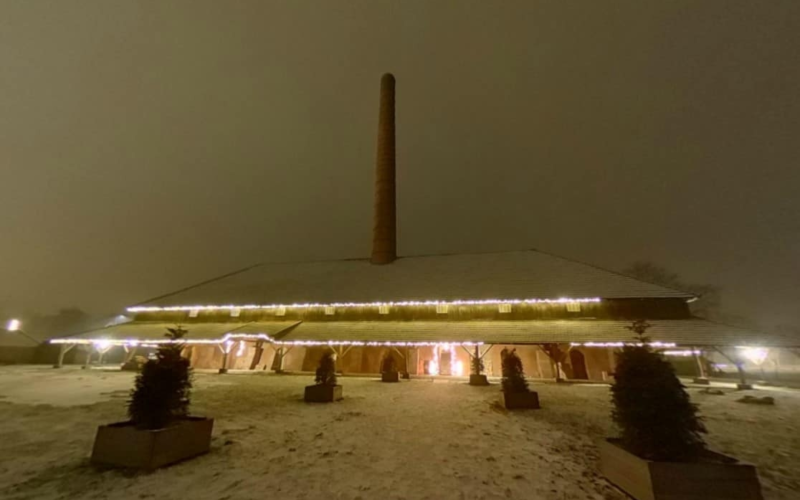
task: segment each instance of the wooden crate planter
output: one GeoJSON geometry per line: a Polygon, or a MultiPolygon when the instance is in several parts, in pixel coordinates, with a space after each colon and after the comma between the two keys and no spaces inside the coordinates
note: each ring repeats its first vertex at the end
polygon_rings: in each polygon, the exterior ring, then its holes
{"type": "Polygon", "coordinates": [[[305,386],[304,402],[324,403],[337,401],[343,399],[343,387],[340,385],[334,385],[317,384],[309,386],[305,386]]]}
{"type": "Polygon", "coordinates": [[[97,431],[91,458],[91,464],[99,465],[152,470],[209,452],[214,419],[199,417],[188,417],[164,429],[150,430],[138,429],[130,422],[122,422],[100,426],[97,431]]]}
{"type": "Polygon", "coordinates": [[[540,407],[538,393],[534,391],[524,392],[506,392],[502,392],[503,403],[506,409],[512,410],[519,409],[539,409],[540,407]]]}
{"type": "Polygon", "coordinates": [[[753,465],[745,464],[720,454],[709,452],[714,461],[686,463],[668,462],[656,462],[643,459],[623,449],[616,440],[610,439],[600,442],[600,469],[606,478],[637,500],[763,500],[756,469],[753,465]]]}
{"type": "Polygon", "coordinates": [[[381,378],[382,382],[399,382],[399,373],[397,372],[385,372],[381,374],[381,378]]]}
{"type": "Polygon", "coordinates": [[[481,374],[479,375],[471,374],[469,380],[469,385],[478,386],[485,386],[489,385],[488,379],[486,375],[481,374]]]}

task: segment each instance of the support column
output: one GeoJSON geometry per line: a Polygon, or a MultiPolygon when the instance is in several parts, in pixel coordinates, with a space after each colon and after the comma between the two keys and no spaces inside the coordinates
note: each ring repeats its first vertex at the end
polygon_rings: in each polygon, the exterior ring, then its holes
{"type": "Polygon", "coordinates": [[[218,371],[219,374],[224,374],[228,372],[228,359],[230,351],[232,347],[231,341],[227,341],[226,343],[221,344],[217,344],[217,346],[221,351],[223,355],[221,368],[218,371]]]}
{"type": "Polygon", "coordinates": [[[693,382],[696,384],[705,385],[709,385],[710,382],[707,376],[704,362],[703,357],[699,354],[699,350],[693,348],[693,355],[697,364],[698,370],[698,376],[694,378],[693,382]]]}
{"type": "Polygon", "coordinates": [[[272,371],[276,373],[283,373],[283,368],[285,355],[289,352],[282,346],[275,349],[275,356],[272,363],[272,371]]]}
{"type": "Polygon", "coordinates": [[[737,357],[735,355],[733,358],[724,353],[724,351],[716,347],[714,349],[720,354],[733,364],[737,369],[739,377],[739,382],[737,385],[737,390],[750,390],[754,387],[746,381],[746,373],[744,369],[744,361],[740,359],[734,359],[737,357]]]}
{"type": "Polygon", "coordinates": [[[82,369],[88,369],[90,366],[91,359],[93,347],[91,344],[87,344],[87,352],[84,365],[83,364],[82,369]]]}
{"type": "Polygon", "coordinates": [[[264,342],[263,340],[258,340],[255,345],[254,355],[249,368],[250,370],[254,370],[260,362],[263,354],[264,348],[263,346],[264,342]]]}
{"type": "Polygon", "coordinates": [[[739,374],[739,382],[737,385],[737,390],[749,390],[753,389],[753,386],[747,382],[746,377],[746,373],[744,369],[744,362],[736,362],[735,365],[739,374]]]}
{"type": "Polygon", "coordinates": [[[75,347],[75,344],[60,344],[58,357],[56,364],[53,365],[53,368],[63,368],[63,361],[65,354],[75,347]]]}
{"type": "Polygon", "coordinates": [[[133,346],[135,347],[126,348],[126,354],[123,360],[123,365],[127,364],[135,355],[137,351],[138,347],[133,346]]]}

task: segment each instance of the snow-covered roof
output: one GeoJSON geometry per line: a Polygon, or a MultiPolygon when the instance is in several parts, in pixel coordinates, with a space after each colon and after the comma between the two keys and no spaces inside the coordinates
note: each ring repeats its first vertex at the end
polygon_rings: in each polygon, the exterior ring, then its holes
{"type": "Polygon", "coordinates": [[[257,332],[253,332],[253,328],[245,329],[250,324],[242,322],[213,322],[175,323],[156,321],[134,321],[88,331],[77,335],[61,338],[61,340],[106,340],[117,341],[134,340],[142,342],[164,340],[168,328],[175,328],[179,326],[187,332],[186,339],[193,341],[219,341],[229,334],[244,334],[257,333],[271,337],[275,337],[282,331],[298,323],[298,321],[274,322],[258,322],[257,332]]]}
{"type": "Polygon", "coordinates": [[[308,262],[260,264],[137,304],[141,307],[205,306],[210,305],[262,305],[312,303],[316,304],[420,301],[495,300],[578,298],[693,298],[692,294],[642,281],[590,265],[534,250],[508,252],[402,257],[388,265],[373,265],[366,259],[308,262]]]}
{"type": "MultiPolygon", "coordinates": [[[[351,342],[374,343],[482,342],[489,344],[585,343],[605,343],[632,342],[636,336],[627,328],[631,321],[574,319],[570,320],[479,320],[457,321],[446,320],[426,321],[295,321],[206,323],[200,322],[180,324],[188,332],[186,340],[214,343],[227,337],[272,340],[280,342],[343,343],[351,342]]],[[[651,320],[652,327],[646,333],[652,341],[687,346],[729,346],[800,347],[800,339],[784,336],[768,335],[697,318],[677,320],[651,320]]],[[[122,342],[132,340],[143,342],[163,339],[167,328],[174,328],[176,323],[137,321],[91,331],[59,341],[68,343],[72,341],[83,342],[102,340],[122,342]]]]}
{"type": "Polygon", "coordinates": [[[39,343],[30,337],[17,331],[10,331],[6,329],[0,329],[0,347],[36,347],[39,343]]]}
{"type": "MultiPolygon", "coordinates": [[[[342,340],[369,342],[475,342],[507,344],[568,343],[611,343],[635,341],[635,334],[626,328],[632,321],[595,320],[530,320],[526,321],[496,320],[492,321],[443,321],[303,322],[277,338],[281,341],[318,341],[322,342],[342,340]]],[[[678,320],[651,320],[652,327],[646,333],[652,342],[672,343],[683,346],[728,346],[793,347],[800,346],[800,339],[763,334],[697,318],[678,320]]],[[[254,323],[249,329],[256,330],[254,323]]]]}

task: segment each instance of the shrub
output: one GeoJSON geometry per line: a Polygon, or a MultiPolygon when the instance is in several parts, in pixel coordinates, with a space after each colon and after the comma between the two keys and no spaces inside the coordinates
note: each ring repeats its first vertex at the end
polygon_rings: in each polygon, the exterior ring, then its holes
{"type": "Polygon", "coordinates": [[[476,375],[482,374],[484,367],[483,359],[477,356],[471,356],[471,363],[472,373],[476,375]]]}
{"type": "Polygon", "coordinates": [[[190,393],[192,385],[192,375],[189,360],[180,355],[184,345],[180,341],[187,332],[180,328],[169,328],[166,337],[175,342],[162,344],[158,348],[155,359],[148,360],[142,367],[141,372],[137,375],[128,405],[128,414],[132,423],[139,428],[148,429],[160,429],[187,415],[190,402],[190,393]]]}
{"type": "Polygon", "coordinates": [[[705,447],[701,434],[707,432],[698,414],[696,405],[692,404],[684,387],[678,379],[672,365],[659,353],[652,350],[644,333],[650,325],[642,321],[638,321],[628,328],[637,333],[637,345],[627,345],[616,355],[617,363],[614,383],[611,389],[613,406],[612,417],[620,429],[622,446],[642,458],[661,461],[690,461],[702,453],[705,447]]]}
{"type": "Polygon", "coordinates": [[[381,364],[381,373],[397,373],[397,363],[394,357],[391,353],[387,353],[384,357],[381,364]]]}
{"type": "Polygon", "coordinates": [[[331,352],[326,352],[321,359],[317,368],[315,381],[317,384],[335,386],[337,383],[337,378],[335,372],[335,355],[331,352]]]}
{"type": "Polygon", "coordinates": [[[522,363],[514,348],[511,352],[504,348],[501,352],[502,366],[502,387],[504,392],[511,393],[523,393],[529,391],[528,384],[524,377],[524,373],[522,363]]]}

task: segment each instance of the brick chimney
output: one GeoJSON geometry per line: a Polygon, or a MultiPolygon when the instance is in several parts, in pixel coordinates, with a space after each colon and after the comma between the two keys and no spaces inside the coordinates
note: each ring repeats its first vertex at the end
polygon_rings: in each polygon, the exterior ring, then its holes
{"type": "Polygon", "coordinates": [[[377,148],[374,208],[373,243],[371,259],[371,264],[389,264],[397,258],[396,245],[396,193],[395,170],[395,77],[387,72],[381,79],[379,120],[377,148]]]}

